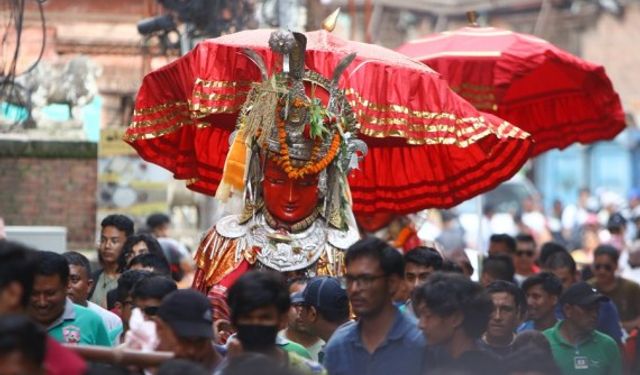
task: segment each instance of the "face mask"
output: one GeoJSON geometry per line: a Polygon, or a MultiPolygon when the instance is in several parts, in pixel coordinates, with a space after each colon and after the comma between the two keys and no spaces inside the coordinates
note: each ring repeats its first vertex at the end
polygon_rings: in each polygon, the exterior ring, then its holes
{"type": "Polygon", "coordinates": [[[237,327],[237,336],[242,345],[244,350],[252,352],[260,352],[269,349],[275,345],[278,331],[277,326],[273,325],[262,325],[240,324],[237,327]]]}

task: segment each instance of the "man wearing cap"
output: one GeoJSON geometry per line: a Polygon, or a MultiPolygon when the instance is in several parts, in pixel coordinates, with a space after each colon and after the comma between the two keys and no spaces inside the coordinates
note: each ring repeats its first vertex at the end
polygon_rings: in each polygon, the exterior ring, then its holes
{"type": "MultiPolygon", "coordinates": [[[[349,303],[345,288],[343,289],[338,279],[330,277],[318,277],[311,280],[302,293],[299,311],[299,315],[302,325],[308,329],[311,333],[321,338],[324,342],[328,342],[332,335],[340,326],[349,321],[349,303]]],[[[318,354],[318,361],[322,363],[324,355],[323,348],[318,354]]]]}
{"type": "Polygon", "coordinates": [[[608,298],[600,294],[588,284],[584,282],[579,282],[568,288],[562,296],[560,302],[565,319],[559,322],[553,327],[543,332],[550,344],[554,358],[564,375],[574,374],[587,375],[616,375],[622,373],[622,365],[620,353],[614,340],[608,336],[595,330],[597,322],[600,303],[608,300],[608,298]]]}
{"type": "Polygon", "coordinates": [[[213,373],[222,361],[222,356],[213,344],[213,323],[211,307],[207,298],[202,294],[193,290],[177,290],[166,296],[159,307],[155,318],[157,334],[159,339],[157,350],[173,351],[176,358],[186,359],[200,364],[213,373]]]}

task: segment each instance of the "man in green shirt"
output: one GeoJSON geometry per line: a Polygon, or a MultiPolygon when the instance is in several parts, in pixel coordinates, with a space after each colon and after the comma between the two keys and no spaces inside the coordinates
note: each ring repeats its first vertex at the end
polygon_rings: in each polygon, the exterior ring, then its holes
{"type": "Polygon", "coordinates": [[[564,375],[617,375],[622,374],[622,362],[620,353],[615,341],[608,336],[595,330],[597,323],[600,302],[608,302],[608,298],[600,294],[588,284],[584,282],[580,282],[573,285],[565,291],[560,300],[560,304],[565,316],[565,320],[559,322],[553,327],[548,329],[543,332],[550,343],[555,361],[564,375]]]}
{"type": "Polygon", "coordinates": [[[99,315],[87,308],[74,304],[67,296],[67,288],[69,277],[69,266],[67,260],[61,255],[53,252],[39,251],[38,256],[38,263],[29,308],[29,314],[33,320],[45,327],[49,335],[57,341],[63,343],[77,343],[93,345],[112,346],[104,324],[99,315]]]}

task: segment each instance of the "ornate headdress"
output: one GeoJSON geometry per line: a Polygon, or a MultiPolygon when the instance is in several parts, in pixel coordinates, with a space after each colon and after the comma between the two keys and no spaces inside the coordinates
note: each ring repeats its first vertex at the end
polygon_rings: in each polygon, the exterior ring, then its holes
{"type": "Polygon", "coordinates": [[[253,61],[261,71],[262,81],[253,85],[241,110],[232,139],[232,145],[225,164],[223,181],[215,197],[224,200],[234,191],[244,191],[245,217],[246,221],[262,207],[262,201],[260,184],[263,178],[264,162],[269,158],[279,165],[290,179],[302,178],[308,175],[320,175],[319,189],[322,198],[320,212],[331,226],[344,230],[347,225],[347,214],[351,204],[346,178],[350,170],[357,167],[359,160],[367,151],[366,143],[356,138],[358,124],[351,107],[338,85],[339,80],[346,67],[354,60],[355,54],[345,56],[335,68],[333,77],[329,79],[314,71],[306,70],[304,62],[306,43],[304,34],[284,31],[274,31],[269,40],[270,48],[283,56],[282,71],[270,76],[262,57],[253,50],[245,49],[244,54],[253,61]]]}

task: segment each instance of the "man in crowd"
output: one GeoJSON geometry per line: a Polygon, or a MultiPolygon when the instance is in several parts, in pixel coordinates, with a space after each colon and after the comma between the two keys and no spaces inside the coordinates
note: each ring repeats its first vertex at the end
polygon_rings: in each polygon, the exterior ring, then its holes
{"type": "MultiPolygon", "coordinates": [[[[405,266],[404,279],[410,296],[416,288],[425,282],[430,274],[441,269],[443,262],[442,256],[435,249],[421,246],[411,250],[404,255],[405,266]]],[[[415,313],[410,298],[405,304],[401,306],[400,310],[415,317],[415,313]]]]}
{"type": "Polygon", "coordinates": [[[620,353],[615,341],[608,336],[595,330],[600,302],[605,302],[608,298],[598,293],[588,284],[584,282],[580,282],[573,285],[562,295],[560,302],[565,319],[559,322],[553,327],[543,332],[551,346],[554,358],[564,375],[581,374],[608,375],[622,375],[622,363],[620,353]]]}
{"type": "Polygon", "coordinates": [[[153,275],[139,280],[134,286],[132,290],[131,295],[133,301],[133,305],[141,310],[145,318],[148,320],[155,316],[164,297],[177,289],[175,282],[171,279],[165,276],[153,275]]]}
{"type": "Polygon", "coordinates": [[[543,331],[554,326],[557,321],[555,308],[559,298],[562,293],[562,285],[560,281],[554,274],[547,272],[542,272],[527,279],[523,282],[522,289],[525,294],[527,303],[527,316],[528,320],[522,324],[518,331],[520,332],[532,329],[543,331]]]}
{"type": "Polygon", "coordinates": [[[493,303],[493,311],[486,331],[478,343],[479,347],[492,353],[498,357],[503,358],[510,354],[513,350],[513,344],[516,336],[515,332],[517,328],[523,321],[526,311],[526,299],[524,293],[513,283],[500,280],[489,284],[486,290],[489,294],[493,303]]]}
{"type": "MultiPolygon", "coordinates": [[[[0,240],[0,317],[12,314],[24,314],[29,304],[37,265],[37,252],[20,244],[5,240],[0,240]]],[[[48,336],[46,342],[46,351],[44,361],[44,365],[50,375],[76,375],[85,374],[86,364],[77,354],[63,347],[48,336]]]]}
{"type": "Polygon", "coordinates": [[[428,282],[419,287],[414,294],[414,301],[419,320],[419,326],[428,342],[431,354],[425,368],[428,373],[434,372],[444,374],[461,372],[467,374],[491,374],[497,369],[497,359],[490,353],[478,348],[478,340],[486,330],[493,308],[491,299],[481,286],[458,274],[436,273],[429,278],[428,282]]]}
{"type": "MultiPolygon", "coordinates": [[[[570,254],[566,252],[559,252],[551,255],[543,266],[545,270],[553,273],[559,278],[563,286],[563,290],[567,290],[571,286],[579,281],[579,273],[577,270],[576,262],[570,254]]],[[[600,310],[598,316],[598,323],[596,327],[597,330],[608,335],[619,344],[621,344],[623,334],[617,309],[614,303],[610,300],[600,303],[600,310]]],[[[559,319],[564,319],[561,309],[558,305],[556,309],[556,314],[559,319]]]]}
{"type": "Polygon", "coordinates": [[[305,358],[309,358],[318,362],[318,354],[325,343],[322,339],[310,332],[301,322],[299,312],[303,302],[302,293],[306,286],[307,278],[296,278],[289,281],[289,291],[291,299],[291,306],[288,315],[288,327],[279,333],[279,339],[285,339],[302,346],[307,351],[302,353],[305,358]]]}
{"type": "Polygon", "coordinates": [[[629,332],[635,328],[640,327],[640,286],[632,281],[616,276],[616,272],[618,268],[619,252],[615,247],[608,245],[601,245],[596,248],[594,255],[593,268],[595,276],[589,281],[598,291],[611,299],[617,308],[623,328],[629,332]]]}
{"type": "Polygon", "coordinates": [[[38,256],[38,266],[36,270],[29,310],[30,317],[46,328],[49,335],[61,343],[77,343],[93,345],[111,346],[112,344],[102,320],[98,314],[84,307],[74,304],[67,296],[67,288],[69,281],[69,266],[66,260],[62,255],[53,252],[39,251],[38,256]]]}
{"type": "Polygon", "coordinates": [[[489,244],[488,255],[495,255],[502,254],[511,257],[513,256],[516,250],[516,243],[515,239],[511,236],[507,234],[495,234],[490,237],[489,244]]]}
{"type": "Polygon", "coordinates": [[[416,375],[422,373],[425,348],[425,343],[413,320],[395,308],[392,301],[393,296],[403,281],[404,267],[402,254],[378,238],[369,237],[356,242],[347,251],[345,257],[346,271],[345,276],[347,291],[353,311],[359,318],[358,322],[349,323],[339,328],[333,335],[325,347],[324,364],[331,375],[355,374],[393,374],[416,375]]]}
{"type": "Polygon", "coordinates": [[[100,240],[98,250],[98,258],[102,269],[96,272],[93,276],[94,283],[90,300],[103,308],[107,308],[107,293],[111,290],[117,288],[117,280],[120,274],[118,260],[124,244],[128,236],[134,234],[134,224],[131,219],[123,215],[115,214],[105,217],[101,223],[101,229],[100,240]]]}
{"type": "Polygon", "coordinates": [[[520,234],[515,237],[516,243],[516,250],[513,258],[515,270],[515,280],[518,285],[521,285],[526,278],[538,273],[540,270],[536,265],[534,261],[537,257],[537,250],[534,238],[528,234],[520,234]]]}
{"type": "Polygon", "coordinates": [[[69,265],[69,273],[68,296],[74,303],[87,308],[95,312],[101,317],[109,335],[110,340],[114,343],[119,342],[119,338],[123,330],[123,326],[120,317],[110,311],[103,308],[92,302],[87,300],[88,296],[93,284],[91,277],[90,261],[83,255],[77,252],[68,252],[63,254],[69,265]]]}
{"type": "Polygon", "coordinates": [[[504,254],[499,254],[495,255],[491,255],[483,260],[482,265],[482,273],[480,277],[480,283],[485,287],[495,281],[500,280],[512,282],[514,281],[515,269],[513,263],[512,257],[504,254]]]}
{"type": "Polygon", "coordinates": [[[158,350],[170,351],[174,352],[176,358],[189,360],[204,366],[210,374],[217,370],[222,362],[222,356],[212,342],[214,338],[212,313],[210,303],[204,295],[194,290],[178,290],[167,295],[158,309],[155,317],[157,334],[159,341],[158,350]]]}
{"type": "Polygon", "coordinates": [[[231,311],[231,322],[237,331],[236,337],[232,339],[229,345],[229,351],[235,354],[252,352],[267,355],[285,367],[295,369],[305,375],[318,374],[326,374],[324,368],[316,362],[304,358],[295,352],[288,350],[286,343],[282,346],[277,340],[278,331],[286,327],[288,320],[288,312],[291,304],[288,289],[281,274],[269,271],[250,271],[241,276],[231,287],[228,291],[228,304],[231,311]]]}
{"type": "Polygon", "coordinates": [[[121,338],[125,335],[129,328],[129,322],[134,305],[132,293],[134,286],[140,281],[146,278],[151,277],[151,273],[147,271],[134,270],[130,270],[124,272],[118,280],[118,284],[116,290],[116,299],[114,311],[117,311],[122,320],[123,326],[123,331],[121,338]]]}
{"type": "MultiPolygon", "coordinates": [[[[302,294],[302,301],[299,310],[299,315],[301,323],[309,332],[321,338],[325,343],[329,341],[334,332],[342,325],[349,321],[349,303],[347,294],[340,284],[338,279],[330,277],[318,277],[309,281],[302,294]]],[[[324,360],[324,349],[318,353],[318,359],[321,364],[324,360]]]]}

